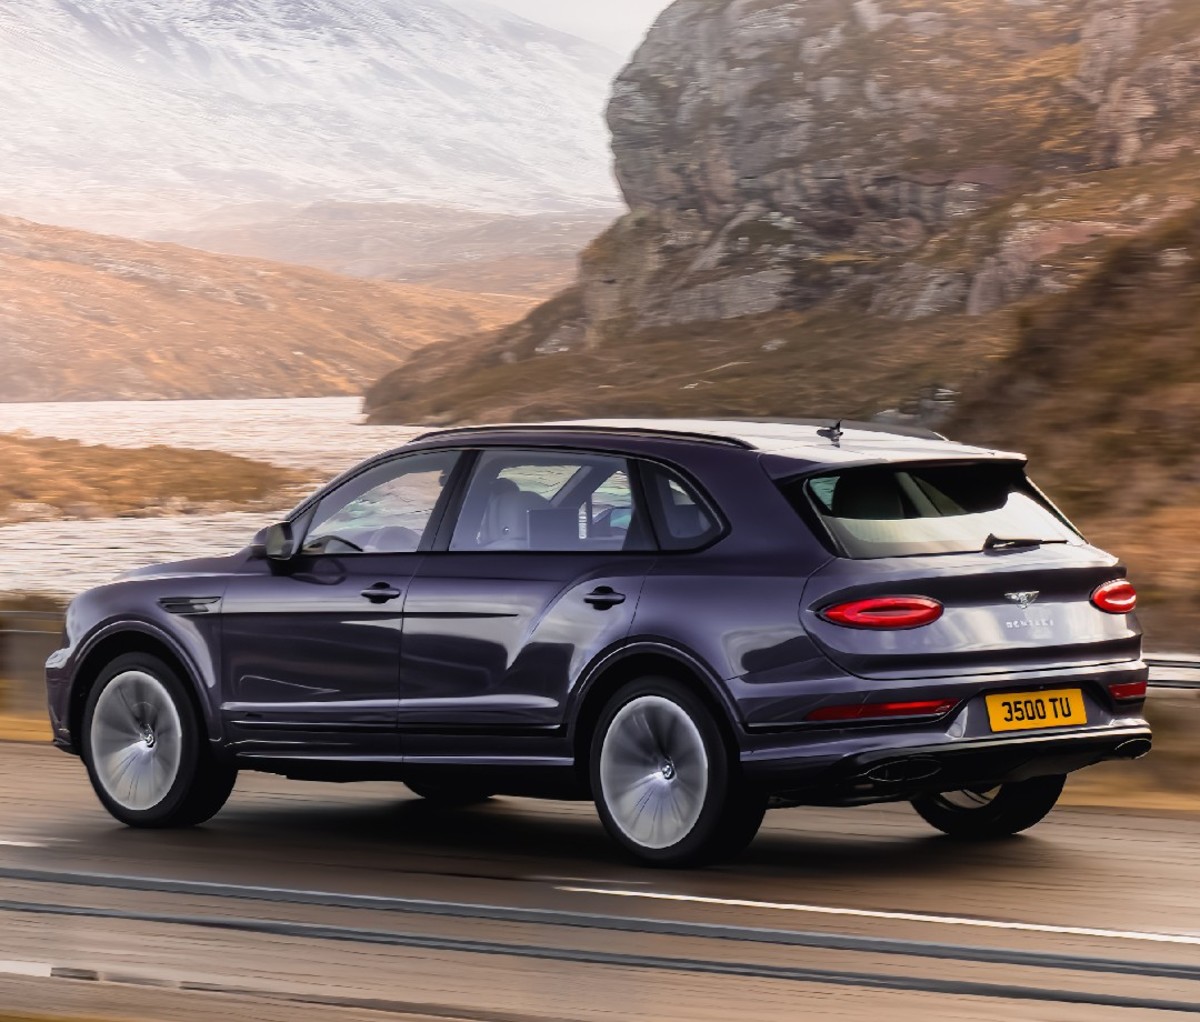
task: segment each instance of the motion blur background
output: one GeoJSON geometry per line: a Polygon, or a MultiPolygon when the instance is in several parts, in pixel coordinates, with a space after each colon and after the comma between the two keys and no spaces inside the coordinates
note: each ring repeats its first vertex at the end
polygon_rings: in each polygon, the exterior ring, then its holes
{"type": "MultiPolygon", "coordinates": [[[[1200,648],[1200,10],[1196,0],[781,0],[493,0],[24,0],[0,6],[0,702],[5,736],[44,738],[37,677],[67,597],[141,563],[236,548],[318,482],[429,424],[591,415],[839,416],[930,426],[958,439],[1028,452],[1032,473],[1094,542],[1121,555],[1140,591],[1150,649],[1178,655],[1200,648]]],[[[1197,691],[1158,691],[1150,704],[1163,750],[1145,764],[1080,782],[1078,803],[1195,812],[1197,691]]],[[[1164,838],[1177,865],[1196,831],[1164,838]]]]}

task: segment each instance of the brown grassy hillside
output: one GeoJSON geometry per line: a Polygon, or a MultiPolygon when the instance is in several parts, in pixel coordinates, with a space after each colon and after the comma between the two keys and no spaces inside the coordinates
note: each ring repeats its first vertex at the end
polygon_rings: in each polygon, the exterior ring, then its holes
{"type": "Polygon", "coordinates": [[[100,517],[148,511],[211,509],[230,510],[267,503],[276,508],[289,504],[290,491],[308,482],[303,474],[221,452],[155,446],[138,449],[120,449],[71,441],[0,434],[0,523],[47,517],[100,517]]]}
{"type": "Polygon", "coordinates": [[[527,300],[357,280],[307,268],[210,254],[169,244],[140,242],[0,218],[0,401],[43,400],[306,396],[361,393],[364,385],[397,365],[411,350],[509,322],[529,307],[527,300]]]}

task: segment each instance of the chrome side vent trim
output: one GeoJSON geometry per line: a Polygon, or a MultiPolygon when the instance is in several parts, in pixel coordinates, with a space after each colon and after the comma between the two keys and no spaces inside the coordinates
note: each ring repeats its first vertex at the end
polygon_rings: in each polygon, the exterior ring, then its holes
{"type": "Polygon", "coordinates": [[[216,596],[200,597],[169,597],[161,597],[158,601],[159,606],[169,613],[184,616],[191,616],[207,614],[216,610],[222,598],[216,596]]]}

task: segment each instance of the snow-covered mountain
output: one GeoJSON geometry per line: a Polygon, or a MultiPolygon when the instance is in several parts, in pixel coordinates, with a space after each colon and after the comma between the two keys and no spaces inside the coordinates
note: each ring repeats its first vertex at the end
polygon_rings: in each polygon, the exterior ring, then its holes
{"type": "Polygon", "coordinates": [[[27,217],[125,233],[144,233],[186,221],[212,208],[246,202],[415,201],[509,211],[538,211],[616,205],[602,114],[609,83],[621,60],[605,49],[476,2],[463,9],[437,0],[21,0],[0,4],[0,210],[27,217]]]}

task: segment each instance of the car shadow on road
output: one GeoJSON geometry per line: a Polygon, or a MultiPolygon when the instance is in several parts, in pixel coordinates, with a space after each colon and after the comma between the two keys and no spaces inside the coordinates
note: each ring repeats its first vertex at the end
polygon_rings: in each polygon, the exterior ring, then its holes
{"type": "MultiPolygon", "coordinates": [[[[633,878],[656,875],[629,859],[606,835],[589,803],[548,803],[502,798],[467,807],[441,807],[404,795],[400,788],[396,798],[261,797],[234,800],[216,820],[197,830],[147,833],[116,829],[91,840],[95,854],[136,862],[143,869],[148,858],[233,870],[247,882],[274,882],[280,870],[344,869],[484,878],[525,879],[534,876],[633,878]]],[[[859,810],[778,810],[769,814],[763,831],[739,861],[702,871],[707,875],[753,876],[766,880],[807,880],[854,884],[876,877],[907,878],[921,884],[954,874],[997,875],[1032,866],[1044,871],[1069,853],[1033,836],[988,844],[961,843],[930,834],[901,808],[859,810]]]]}

